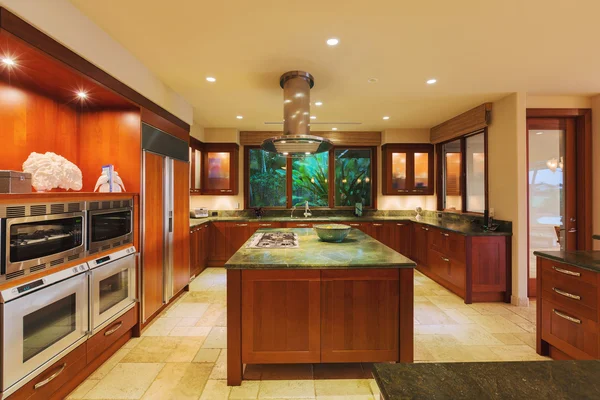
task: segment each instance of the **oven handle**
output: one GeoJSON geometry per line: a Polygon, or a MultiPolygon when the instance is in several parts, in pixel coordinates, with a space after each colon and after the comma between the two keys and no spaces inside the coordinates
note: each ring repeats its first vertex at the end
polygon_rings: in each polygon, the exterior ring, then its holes
{"type": "Polygon", "coordinates": [[[49,377],[42,381],[34,385],[34,389],[36,390],[44,386],[49,383],[56,378],[63,372],[67,365],[66,363],[63,363],[59,370],[51,375],[49,377]]]}
{"type": "Polygon", "coordinates": [[[116,327],[114,327],[109,330],[107,330],[104,334],[104,336],[109,336],[113,334],[122,327],[123,323],[121,320],[119,323],[114,326],[116,327]]]}

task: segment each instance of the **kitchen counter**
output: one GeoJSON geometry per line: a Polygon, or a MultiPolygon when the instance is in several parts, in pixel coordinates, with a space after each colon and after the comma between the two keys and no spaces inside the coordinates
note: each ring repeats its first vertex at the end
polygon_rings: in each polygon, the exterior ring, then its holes
{"type": "Polygon", "coordinates": [[[600,251],[589,251],[582,250],[578,251],[535,251],[533,255],[543,258],[554,261],[572,265],[595,272],[600,272],[600,251]]]}
{"type": "Polygon", "coordinates": [[[440,221],[434,218],[423,218],[418,220],[414,217],[392,216],[354,217],[343,216],[338,217],[322,217],[300,218],[278,217],[264,217],[260,219],[248,217],[210,217],[197,219],[193,218],[190,219],[190,226],[193,227],[209,222],[307,222],[311,223],[326,222],[365,222],[388,221],[392,222],[397,221],[408,221],[422,224],[454,232],[467,236],[511,236],[512,232],[498,231],[488,231],[479,226],[473,224],[456,221],[440,221]]]}
{"type": "Polygon", "coordinates": [[[596,399],[600,398],[600,361],[595,361],[509,362],[498,362],[399,364],[374,364],[373,374],[385,400],[413,399],[472,399],[476,400],[487,399],[596,399]]]}
{"type": "Polygon", "coordinates": [[[299,248],[287,249],[259,249],[246,247],[250,239],[225,264],[225,269],[344,269],[367,268],[414,268],[416,263],[357,229],[353,229],[342,243],[330,243],[321,241],[314,230],[310,228],[274,228],[272,229],[261,229],[257,232],[268,232],[276,231],[297,233],[299,241],[299,248]]]}

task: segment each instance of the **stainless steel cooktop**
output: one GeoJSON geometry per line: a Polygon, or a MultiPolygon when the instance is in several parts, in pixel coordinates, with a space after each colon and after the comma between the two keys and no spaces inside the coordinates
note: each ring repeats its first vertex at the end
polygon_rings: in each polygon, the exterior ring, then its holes
{"type": "Polygon", "coordinates": [[[250,242],[247,246],[247,248],[272,248],[276,249],[289,248],[298,248],[299,246],[298,237],[296,233],[288,232],[279,232],[275,231],[277,232],[259,233],[255,234],[250,242]]]}

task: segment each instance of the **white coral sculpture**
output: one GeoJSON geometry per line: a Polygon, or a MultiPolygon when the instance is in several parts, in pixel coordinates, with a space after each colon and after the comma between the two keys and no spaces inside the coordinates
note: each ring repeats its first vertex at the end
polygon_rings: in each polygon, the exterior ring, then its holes
{"type": "MultiPolygon", "coordinates": [[[[99,192],[109,192],[110,188],[108,175],[106,171],[103,171],[101,175],[98,179],[95,186],[94,193],[99,189],[99,192]]],[[[125,192],[125,188],[124,184],[122,180],[116,171],[113,171],[113,192],[125,192]]]]}
{"type": "Polygon", "coordinates": [[[55,188],[59,188],[78,191],[82,189],[82,172],[77,166],[63,157],[52,152],[47,152],[43,154],[32,152],[23,164],[23,171],[32,175],[32,186],[38,191],[47,191],[55,188]]]}

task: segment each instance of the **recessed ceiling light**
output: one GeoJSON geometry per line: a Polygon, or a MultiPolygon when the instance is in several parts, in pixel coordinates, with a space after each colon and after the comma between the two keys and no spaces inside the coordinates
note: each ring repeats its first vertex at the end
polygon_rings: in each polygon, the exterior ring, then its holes
{"type": "MultiPolygon", "coordinates": [[[[281,153],[284,155],[288,155],[290,153],[286,152],[281,153]]],[[[285,167],[281,167],[284,169],[285,169],[285,167]]]]}
{"type": "Polygon", "coordinates": [[[434,84],[438,81],[437,80],[433,78],[434,79],[430,79],[425,82],[430,85],[432,84],[434,84]]]}
{"type": "Polygon", "coordinates": [[[337,46],[335,45],[339,44],[339,39],[335,38],[331,38],[327,40],[327,44],[330,46],[337,46]]]}
{"type": "Polygon", "coordinates": [[[309,152],[305,152],[305,155],[309,155],[312,153],[309,152]]]}
{"type": "Polygon", "coordinates": [[[339,128],[336,127],[333,127],[332,130],[335,131],[339,128]]]}
{"type": "Polygon", "coordinates": [[[314,119],[313,120],[317,118],[316,116],[310,116],[310,119],[314,119]]]}
{"type": "Polygon", "coordinates": [[[87,98],[87,93],[83,91],[79,91],[77,94],[77,96],[81,99],[83,99],[87,98]]]}
{"type": "Polygon", "coordinates": [[[286,142],[287,141],[282,141],[279,143],[285,144],[286,142]]]}
{"type": "Polygon", "coordinates": [[[243,120],[243,116],[239,115],[237,115],[236,118],[241,120],[242,118],[243,120]]]}
{"type": "Polygon", "coordinates": [[[376,83],[378,82],[378,78],[369,78],[368,81],[368,83],[376,83]]]}
{"type": "Polygon", "coordinates": [[[216,82],[216,78],[209,76],[210,77],[206,77],[206,79],[207,81],[212,83],[215,82],[216,82]]]}
{"type": "Polygon", "coordinates": [[[388,120],[391,118],[389,116],[385,116],[384,115],[383,120],[388,120]]]}
{"type": "Polygon", "coordinates": [[[540,132],[535,133],[538,135],[541,135],[545,132],[540,131],[540,132]]]}
{"type": "Polygon", "coordinates": [[[4,57],[3,59],[2,57],[2,61],[5,65],[9,66],[11,66],[15,65],[15,61],[12,58],[8,57],[4,57]]]}
{"type": "Polygon", "coordinates": [[[317,101],[316,103],[315,101],[315,106],[321,106],[323,103],[321,101],[317,101]]]}

